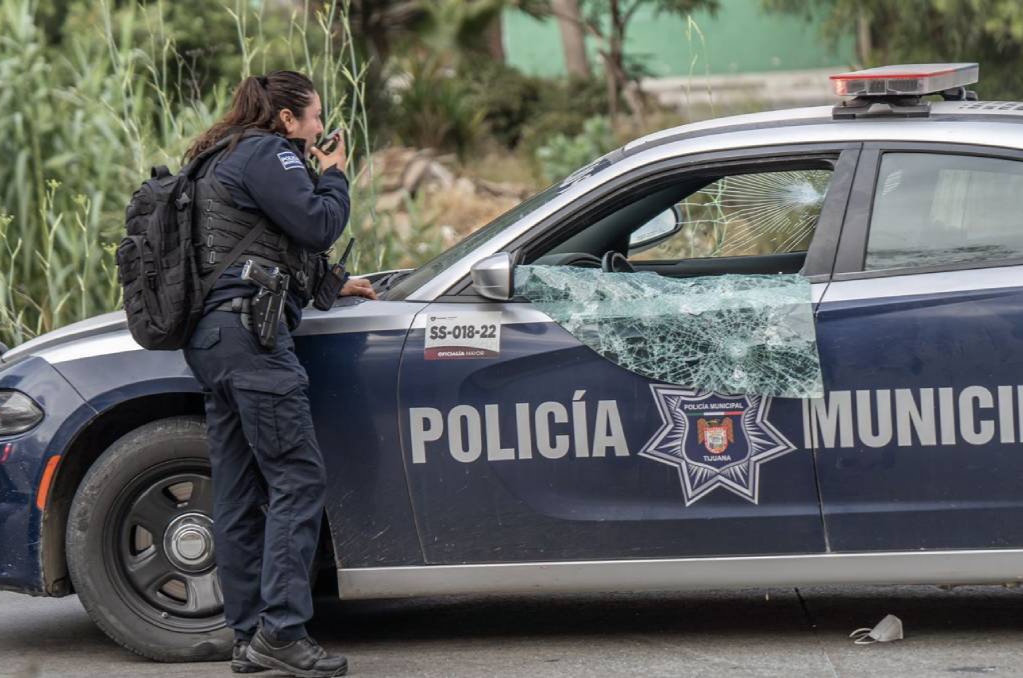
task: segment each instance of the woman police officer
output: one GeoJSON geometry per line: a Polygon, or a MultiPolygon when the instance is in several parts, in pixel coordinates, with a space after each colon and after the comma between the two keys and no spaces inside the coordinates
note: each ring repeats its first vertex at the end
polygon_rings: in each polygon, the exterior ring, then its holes
{"type": "MultiPolygon", "coordinates": [[[[291,335],[327,263],[321,254],[340,236],[348,220],[350,206],[343,140],[328,154],[313,145],[323,130],[320,98],[308,77],[288,70],[243,79],[225,116],[195,140],[187,152],[190,160],[227,137],[233,140],[200,169],[196,186],[196,241],[201,275],[217,268],[218,258],[246,239],[242,254],[217,278],[204,302],[204,314],[184,351],[186,360],[203,387],[214,492],[214,539],[226,621],[236,634],[231,670],[241,673],[275,669],[301,676],[341,676],[348,670],[346,657],[327,654],[304,630],[313,612],[309,577],[319,537],[325,486],[324,464],[312,424],[305,371],[297,359],[291,335]],[[290,276],[284,321],[278,326],[275,346],[265,349],[252,330],[251,299],[257,288],[241,276],[242,264],[250,259],[266,268],[275,267],[290,276]],[[317,178],[305,163],[309,153],[316,157],[322,174],[317,178]]],[[[368,281],[347,279],[340,294],[376,298],[368,281]]]]}

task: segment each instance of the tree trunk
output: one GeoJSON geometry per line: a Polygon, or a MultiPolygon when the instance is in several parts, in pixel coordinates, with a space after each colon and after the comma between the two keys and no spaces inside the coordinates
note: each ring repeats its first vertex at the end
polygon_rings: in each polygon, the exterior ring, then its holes
{"type": "Polygon", "coordinates": [[[605,53],[603,51],[605,76],[607,82],[610,114],[612,125],[616,124],[619,111],[618,104],[618,98],[624,84],[620,77],[622,61],[621,43],[619,39],[620,22],[621,18],[619,0],[608,0],[610,19],[610,23],[605,53]]]}
{"type": "MultiPolygon", "coordinates": [[[[624,61],[624,46],[627,17],[621,14],[619,0],[610,0],[611,24],[610,28],[608,57],[605,62],[610,72],[610,77],[614,82],[614,94],[621,93],[633,116],[639,121],[641,125],[645,124],[645,109],[638,83],[631,82],[625,68],[624,61]]],[[[616,117],[617,109],[617,99],[613,102],[612,115],[612,121],[616,117]]]]}
{"type": "Polygon", "coordinates": [[[619,114],[618,101],[618,81],[611,55],[605,51],[601,51],[601,55],[603,59],[604,72],[607,91],[608,102],[610,118],[613,126],[616,122],[619,114]]]}
{"type": "Polygon", "coordinates": [[[558,21],[562,40],[567,73],[571,76],[591,77],[591,73],[585,47],[584,35],[582,19],[579,8],[578,0],[552,0],[552,9],[558,21]]]}
{"type": "Polygon", "coordinates": [[[486,38],[488,53],[493,60],[502,64],[506,62],[506,56],[503,43],[503,14],[499,12],[488,28],[486,38]]]}
{"type": "Polygon", "coordinates": [[[873,48],[872,44],[870,28],[870,20],[866,12],[862,9],[859,10],[857,25],[857,49],[860,68],[865,68],[869,62],[871,53],[873,48]]]}

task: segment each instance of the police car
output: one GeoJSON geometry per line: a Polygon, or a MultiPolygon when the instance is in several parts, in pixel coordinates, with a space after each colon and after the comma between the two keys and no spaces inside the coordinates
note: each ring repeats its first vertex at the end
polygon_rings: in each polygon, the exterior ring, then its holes
{"type": "MultiPolygon", "coordinates": [[[[307,311],[295,344],[308,371],[313,416],[329,475],[322,554],[343,599],[469,594],[845,584],[1014,584],[1023,579],[1023,103],[978,101],[968,86],[977,81],[977,64],[889,66],[833,77],[840,105],[729,117],[677,127],[633,141],[533,197],[418,269],[372,275],[380,301],[343,298],[328,312],[307,311]]],[[[180,353],[142,351],[129,336],[122,313],[110,313],[47,334],[5,352],[0,370],[0,588],[49,597],[77,593],[97,624],[123,646],[157,660],[221,658],[230,650],[215,566],[202,396],[180,353]]],[[[294,438],[269,409],[260,423],[269,434],[294,438]]]]}

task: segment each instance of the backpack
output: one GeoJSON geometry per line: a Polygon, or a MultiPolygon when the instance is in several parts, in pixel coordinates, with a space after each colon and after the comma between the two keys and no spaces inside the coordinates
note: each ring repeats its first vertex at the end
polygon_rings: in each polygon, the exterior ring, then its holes
{"type": "Polygon", "coordinates": [[[210,158],[225,149],[235,137],[231,136],[221,141],[192,160],[177,174],[172,174],[165,165],[152,168],[150,176],[133,195],[126,209],[126,234],[116,250],[118,280],[122,286],[129,331],[136,342],[144,348],[154,350],[177,350],[185,346],[202,315],[205,296],[216,280],[248,245],[251,239],[246,238],[226,256],[207,281],[200,278],[193,239],[193,201],[197,173],[210,158]]]}

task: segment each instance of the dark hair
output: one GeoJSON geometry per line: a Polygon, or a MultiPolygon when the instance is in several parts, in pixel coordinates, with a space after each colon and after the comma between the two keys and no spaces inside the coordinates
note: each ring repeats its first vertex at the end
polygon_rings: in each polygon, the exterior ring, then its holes
{"type": "Polygon", "coordinates": [[[209,129],[195,139],[186,152],[186,160],[192,159],[231,134],[239,135],[246,130],[257,129],[285,133],[279,115],[280,110],[289,109],[299,118],[311,102],[315,89],[312,81],[306,76],[298,72],[282,70],[269,73],[265,75],[247,77],[241,82],[234,95],[230,110],[209,129]]]}

